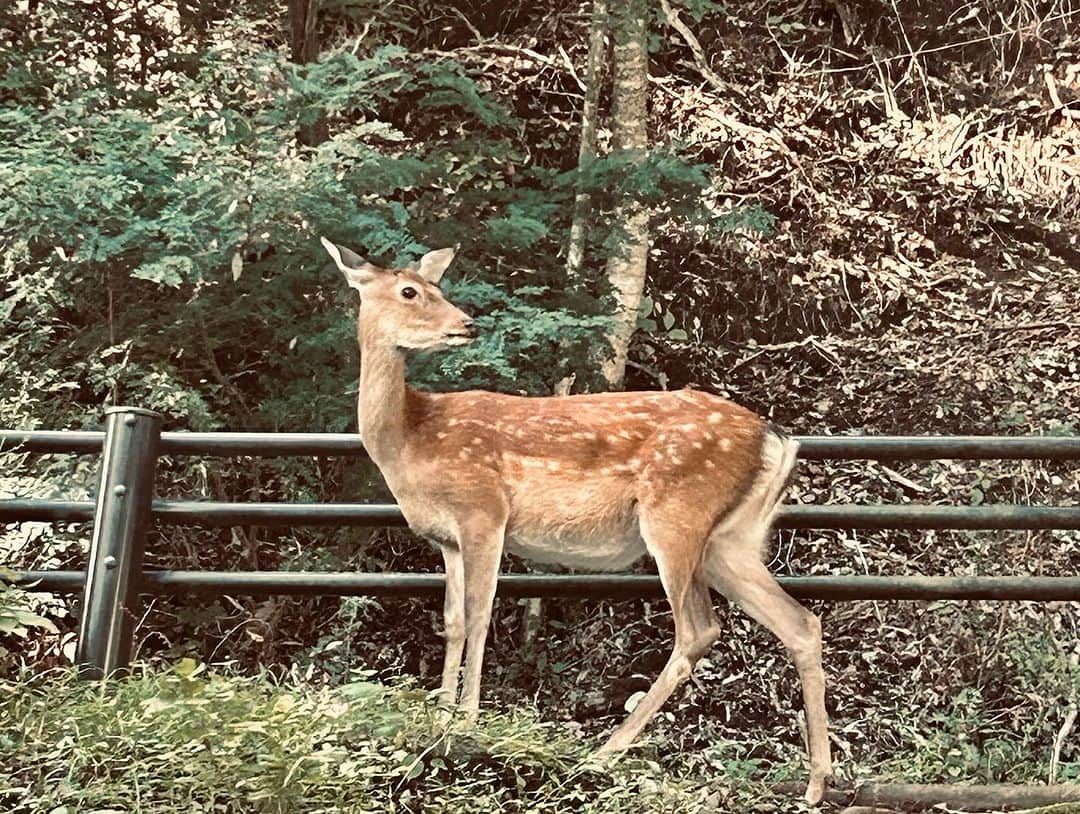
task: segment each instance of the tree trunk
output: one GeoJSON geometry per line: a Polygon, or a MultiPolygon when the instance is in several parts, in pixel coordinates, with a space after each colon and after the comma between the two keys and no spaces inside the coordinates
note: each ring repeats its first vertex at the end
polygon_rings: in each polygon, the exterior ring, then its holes
{"type": "MultiPolygon", "coordinates": [[[[291,61],[297,64],[304,64],[316,61],[320,50],[317,28],[317,21],[321,0],[288,0],[288,9],[290,28],[291,61]]],[[[302,145],[315,146],[329,139],[328,126],[324,116],[320,116],[314,123],[302,124],[296,136],[302,145]]]]}
{"type": "MultiPolygon", "coordinates": [[[[613,148],[617,151],[630,151],[642,156],[647,147],[647,95],[648,91],[647,30],[647,6],[643,0],[628,0],[615,5],[611,16],[614,34],[612,114],[613,148]]],[[[614,326],[609,335],[613,355],[602,367],[605,380],[613,388],[620,388],[623,382],[630,339],[636,327],[644,285],[649,244],[647,211],[632,197],[625,197],[617,205],[613,228],[622,232],[608,259],[607,274],[618,303],[614,326]]]]}
{"type": "Polygon", "coordinates": [[[205,0],[177,0],[177,7],[180,31],[185,35],[200,35],[206,33],[210,18],[205,7],[205,0]]]}
{"type": "Polygon", "coordinates": [[[599,99],[603,75],[603,61],[605,53],[605,36],[607,28],[607,15],[606,0],[593,0],[585,83],[586,89],[582,113],[581,136],[579,149],[577,193],[575,198],[567,259],[567,275],[572,279],[579,275],[583,264],[591,196],[583,190],[582,178],[588,171],[596,157],[596,139],[599,99]]]}

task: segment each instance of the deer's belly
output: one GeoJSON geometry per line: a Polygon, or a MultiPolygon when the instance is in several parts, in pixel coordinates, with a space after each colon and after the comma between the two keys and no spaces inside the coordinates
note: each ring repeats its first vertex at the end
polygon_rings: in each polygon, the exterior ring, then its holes
{"type": "Polygon", "coordinates": [[[619,570],[627,568],[647,552],[639,531],[633,501],[627,497],[607,495],[602,497],[591,489],[550,488],[541,496],[516,494],[512,504],[505,542],[506,550],[531,561],[592,570],[619,570]]]}
{"type": "Polygon", "coordinates": [[[626,569],[645,554],[646,550],[640,538],[619,540],[611,539],[594,540],[583,537],[557,536],[512,536],[506,540],[506,551],[533,562],[559,565],[570,568],[600,571],[626,569]]]}

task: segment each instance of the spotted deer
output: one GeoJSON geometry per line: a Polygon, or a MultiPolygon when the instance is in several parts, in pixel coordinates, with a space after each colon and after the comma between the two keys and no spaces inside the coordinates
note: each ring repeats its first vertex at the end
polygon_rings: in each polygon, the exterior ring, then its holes
{"type": "Polygon", "coordinates": [[[412,531],[437,543],[445,560],[445,657],[441,688],[444,703],[457,704],[460,667],[467,643],[460,706],[472,721],[479,707],[482,660],[503,551],[538,562],[592,570],[624,569],[647,554],[654,559],[674,617],[675,646],[660,676],[600,751],[609,752],[627,748],[722,633],[710,602],[710,588],[729,598],[776,635],[791,654],[801,680],[810,754],[810,773],[806,799],[819,802],[831,771],[819,619],[784,592],[764,565],[763,555],[796,457],[797,443],[769,429],[761,417],[727,400],[698,391],[605,393],[548,397],[520,397],[484,391],[429,393],[410,388],[405,379],[406,353],[465,345],[477,336],[472,319],[445,299],[437,286],[455,253],[451,248],[430,252],[413,268],[383,269],[322,237],[323,246],[360,297],[357,332],[361,355],[357,421],[364,445],[384,477],[412,531]]]}

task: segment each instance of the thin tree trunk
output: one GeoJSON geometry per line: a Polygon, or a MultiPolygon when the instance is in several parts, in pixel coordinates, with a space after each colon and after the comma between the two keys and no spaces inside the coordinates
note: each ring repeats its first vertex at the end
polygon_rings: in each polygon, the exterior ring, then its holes
{"type": "MultiPolygon", "coordinates": [[[[647,30],[647,6],[643,0],[627,0],[614,6],[611,16],[614,34],[612,114],[613,148],[617,151],[633,151],[642,156],[647,147],[647,103],[648,83],[647,30]]],[[[611,388],[620,388],[623,382],[630,339],[636,327],[645,280],[649,242],[647,212],[635,199],[625,197],[617,206],[613,227],[622,232],[622,238],[612,250],[607,263],[607,275],[618,303],[614,326],[609,335],[613,355],[602,367],[603,376],[611,388]]]]}
{"type": "Polygon", "coordinates": [[[582,189],[582,178],[587,172],[595,159],[597,147],[596,138],[600,90],[602,82],[607,13],[606,0],[593,0],[585,83],[586,88],[582,114],[581,135],[578,164],[579,177],[573,212],[567,259],[567,275],[572,279],[579,275],[583,264],[590,206],[590,195],[582,189]]]}
{"type": "MultiPolygon", "coordinates": [[[[303,64],[316,61],[320,50],[320,44],[317,33],[317,21],[321,0],[288,0],[288,9],[290,28],[291,59],[294,63],[303,64]]],[[[297,135],[299,142],[307,146],[315,146],[329,139],[328,125],[323,115],[315,123],[301,125],[297,135]]]]}
{"type": "Polygon", "coordinates": [[[288,8],[290,28],[290,37],[291,59],[294,63],[303,64],[314,61],[317,57],[319,52],[319,43],[317,37],[316,24],[321,0],[288,0],[288,8]]]}
{"type": "Polygon", "coordinates": [[[202,0],[177,0],[177,4],[180,32],[185,35],[196,34],[202,34],[206,32],[208,19],[202,0]]]}

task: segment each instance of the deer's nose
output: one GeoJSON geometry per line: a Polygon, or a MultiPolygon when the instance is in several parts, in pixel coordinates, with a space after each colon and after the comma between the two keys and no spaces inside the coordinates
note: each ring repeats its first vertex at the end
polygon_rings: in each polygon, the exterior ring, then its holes
{"type": "Polygon", "coordinates": [[[477,334],[477,329],[475,326],[474,320],[470,317],[466,317],[463,321],[462,326],[464,331],[474,338],[477,334]]]}

